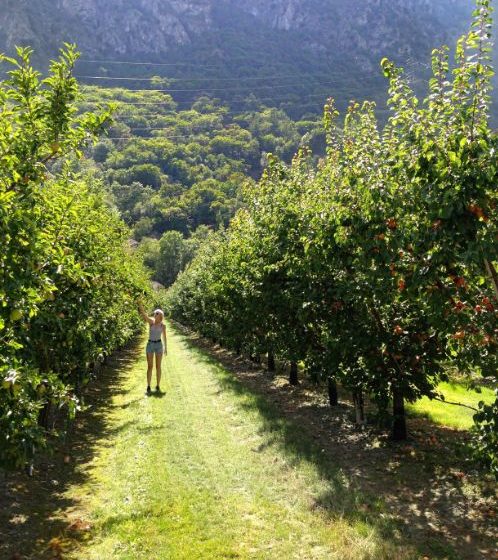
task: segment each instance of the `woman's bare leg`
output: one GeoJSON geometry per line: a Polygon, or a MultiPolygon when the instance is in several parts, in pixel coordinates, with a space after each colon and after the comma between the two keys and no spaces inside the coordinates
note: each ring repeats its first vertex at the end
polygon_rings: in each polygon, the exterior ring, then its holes
{"type": "Polygon", "coordinates": [[[161,377],[162,372],[161,369],[162,360],[163,354],[161,353],[157,353],[156,356],[156,373],[157,385],[158,389],[160,387],[161,377]]]}
{"type": "Polygon", "coordinates": [[[151,383],[153,366],[154,354],[150,353],[146,353],[147,359],[147,386],[150,387],[151,383]]]}

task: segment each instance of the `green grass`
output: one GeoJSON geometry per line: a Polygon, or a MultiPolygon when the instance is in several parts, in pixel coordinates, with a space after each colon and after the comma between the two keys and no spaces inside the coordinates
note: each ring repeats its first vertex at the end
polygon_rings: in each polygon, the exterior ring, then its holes
{"type": "MultiPolygon", "coordinates": [[[[408,408],[409,412],[416,415],[421,415],[426,417],[438,424],[463,430],[471,429],[473,422],[474,411],[470,409],[434,400],[425,397],[408,408]]],[[[437,390],[449,401],[456,402],[477,408],[480,401],[491,403],[494,399],[494,394],[492,390],[487,388],[482,388],[480,393],[474,390],[469,390],[464,384],[455,382],[449,383],[442,383],[437,390]]]]}
{"type": "Polygon", "coordinates": [[[89,560],[123,559],[130,560],[260,559],[403,560],[420,558],[412,547],[395,545],[393,522],[378,499],[359,495],[341,471],[319,459],[320,453],[289,421],[277,415],[263,398],[244,389],[233,376],[188,345],[184,338],[170,329],[169,356],[166,361],[163,398],[144,396],[144,358],[130,366],[121,391],[115,395],[105,421],[108,435],[95,440],[92,463],[81,466],[84,476],[66,490],[66,498],[77,505],[72,515],[76,518],[88,520],[92,527],[89,541],[82,542],[66,557],[89,560]]]}
{"type": "MultiPolygon", "coordinates": [[[[458,444],[466,435],[436,428],[426,421],[410,420],[438,433],[437,444],[398,445],[367,440],[349,424],[351,408],[346,403],[334,410],[319,404],[304,383],[296,390],[250,367],[237,375],[221,367],[220,360],[231,369],[238,364],[223,352],[201,350],[202,342],[170,330],[170,355],[165,362],[164,396],[144,396],[145,362],[142,343],[113,356],[96,381],[87,387],[85,411],[78,415],[72,435],[53,454],[38,459],[34,477],[11,473],[5,480],[5,491],[0,492],[0,557],[45,560],[60,558],[79,560],[275,559],[380,560],[457,560],[481,558],[476,550],[493,549],[493,523],[486,518],[469,532],[467,519],[482,519],[483,504],[492,504],[495,486],[473,472],[463,471],[465,447],[458,444]]],[[[459,401],[469,396],[462,386],[447,386],[447,397],[459,401]]],[[[432,412],[438,408],[461,417],[465,409],[432,402],[432,412]]],[[[481,398],[490,399],[489,390],[480,395],[471,392],[471,405],[481,398]]],[[[447,415],[439,421],[450,424],[447,415]]]]}

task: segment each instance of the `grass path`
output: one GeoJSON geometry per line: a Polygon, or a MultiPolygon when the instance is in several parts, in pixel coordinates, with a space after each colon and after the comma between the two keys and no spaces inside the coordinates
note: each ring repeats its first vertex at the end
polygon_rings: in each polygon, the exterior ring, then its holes
{"type": "MultiPolygon", "coordinates": [[[[144,397],[144,358],[139,358],[125,373],[123,390],[115,396],[106,420],[109,435],[94,444],[92,463],[81,465],[87,482],[69,486],[65,493],[66,500],[79,504],[71,516],[91,524],[90,539],[82,543],[67,557],[88,560],[124,559],[137,560],[253,558],[258,559],[350,559],[419,558],[413,550],[396,547],[381,536],[382,526],[370,524],[360,513],[365,503],[350,488],[339,470],[326,480],[312,463],[287,453],[279,443],[277,432],[267,433],[260,413],[252,401],[256,397],[241,390],[225,391],[222,386],[230,375],[187,344],[180,334],[170,331],[169,354],[165,364],[164,396],[144,397]],[[335,496],[338,507],[334,514],[317,506],[323,496],[335,496]]],[[[391,523],[386,515],[385,530],[391,523]]]]}
{"type": "Polygon", "coordinates": [[[410,418],[411,442],[394,446],[383,434],[357,430],[352,423],[351,408],[346,401],[331,409],[322,390],[304,380],[298,389],[288,386],[285,376],[271,376],[196,337],[187,336],[170,327],[169,354],[164,363],[163,395],[146,396],[144,342],[113,357],[96,382],[90,384],[86,396],[86,410],[78,415],[75,432],[54,455],[40,458],[33,478],[17,472],[0,481],[0,558],[8,560],[221,560],[229,558],[283,560],[486,560],[497,557],[496,484],[483,478],[465,458],[465,433],[432,424],[419,416],[410,418]]]}

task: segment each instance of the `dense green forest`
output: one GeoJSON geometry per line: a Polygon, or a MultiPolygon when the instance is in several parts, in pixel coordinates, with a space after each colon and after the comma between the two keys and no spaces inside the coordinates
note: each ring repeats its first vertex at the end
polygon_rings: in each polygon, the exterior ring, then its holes
{"type": "Polygon", "coordinates": [[[318,154],[324,152],[323,124],[314,116],[295,122],[282,110],[265,106],[256,100],[247,100],[255,106],[250,111],[234,112],[218,100],[202,97],[190,106],[176,103],[170,95],[156,91],[133,91],[117,88],[84,87],[82,109],[87,112],[99,104],[112,106],[114,121],[103,139],[88,152],[88,160],[82,165],[104,184],[124,220],[132,228],[134,240],[139,241],[147,264],[154,272],[154,280],[169,286],[194,254],[199,241],[205,237],[208,231],[226,227],[241,203],[241,188],[259,178],[266,163],[266,154],[271,153],[289,162],[303,141],[314,146],[318,154]]]}

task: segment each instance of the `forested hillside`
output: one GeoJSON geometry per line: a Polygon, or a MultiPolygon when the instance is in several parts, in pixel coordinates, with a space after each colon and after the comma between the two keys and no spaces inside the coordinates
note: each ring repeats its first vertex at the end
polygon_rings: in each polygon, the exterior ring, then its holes
{"type": "Polygon", "coordinates": [[[289,162],[303,140],[316,148],[318,155],[324,152],[323,124],[315,117],[294,122],[282,111],[253,101],[253,109],[236,113],[216,99],[201,98],[191,105],[176,103],[168,93],[143,91],[137,92],[116,88],[85,87],[81,110],[90,110],[99,104],[112,104],[114,121],[107,134],[88,154],[89,158],[83,166],[93,168],[93,176],[103,181],[122,217],[132,229],[133,238],[141,243],[147,263],[154,269],[154,279],[168,286],[190,259],[197,244],[211,230],[226,227],[241,204],[241,188],[259,178],[266,163],[266,154],[271,153],[289,162]]]}

